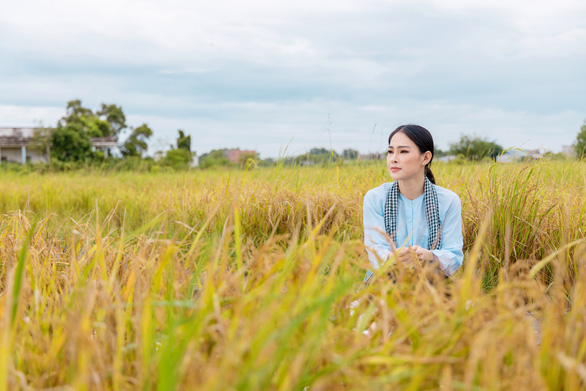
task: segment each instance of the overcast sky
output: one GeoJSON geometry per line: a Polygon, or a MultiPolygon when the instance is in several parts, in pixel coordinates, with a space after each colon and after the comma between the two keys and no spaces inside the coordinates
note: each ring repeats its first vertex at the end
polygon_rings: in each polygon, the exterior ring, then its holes
{"type": "Polygon", "coordinates": [[[288,154],[296,155],[314,147],[353,148],[363,152],[384,149],[389,132],[402,123],[417,123],[430,129],[439,148],[445,149],[463,133],[490,138],[507,147],[543,148],[557,151],[573,142],[586,116],[586,0],[494,0],[486,1],[454,0],[320,1],[294,0],[202,1],[50,0],[0,0],[0,126],[54,125],[64,113],[67,100],[80,98],[86,106],[96,110],[102,102],[122,105],[130,126],[138,126],[145,122],[155,131],[151,145],[155,149],[175,141],[178,128],[192,135],[192,148],[200,154],[215,148],[229,147],[258,150],[262,157],[274,157],[289,143],[288,154]]]}

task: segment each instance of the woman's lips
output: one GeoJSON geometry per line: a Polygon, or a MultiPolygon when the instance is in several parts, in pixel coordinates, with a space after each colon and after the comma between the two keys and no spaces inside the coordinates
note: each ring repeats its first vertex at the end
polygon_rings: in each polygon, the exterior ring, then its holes
{"type": "Polygon", "coordinates": [[[392,170],[391,171],[395,172],[400,170],[402,169],[394,167],[390,169],[392,170]]]}

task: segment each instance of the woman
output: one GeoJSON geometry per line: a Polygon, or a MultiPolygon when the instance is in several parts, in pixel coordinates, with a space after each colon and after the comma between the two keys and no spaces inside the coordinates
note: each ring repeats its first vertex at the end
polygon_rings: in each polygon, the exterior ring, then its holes
{"type": "MultiPolygon", "coordinates": [[[[434,262],[449,277],[461,266],[463,259],[463,242],[461,218],[461,203],[458,195],[451,191],[435,185],[435,179],[429,167],[433,159],[434,151],[433,138],[428,130],[418,125],[403,125],[394,130],[389,137],[387,164],[393,182],[389,182],[368,191],[364,198],[363,215],[365,234],[365,244],[371,264],[375,269],[394,255],[396,261],[410,265],[414,255],[422,262],[434,262]]],[[[367,277],[371,275],[369,270],[367,277]]]]}

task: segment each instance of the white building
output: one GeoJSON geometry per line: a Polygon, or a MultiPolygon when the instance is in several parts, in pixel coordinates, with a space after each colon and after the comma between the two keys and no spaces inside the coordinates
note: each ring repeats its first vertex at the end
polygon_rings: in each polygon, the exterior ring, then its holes
{"type": "MultiPolygon", "coordinates": [[[[47,152],[34,143],[33,137],[36,131],[41,128],[19,127],[0,127],[0,163],[5,162],[24,163],[29,162],[35,163],[38,162],[48,162],[47,152]]],[[[102,149],[106,151],[117,146],[116,137],[105,137],[103,138],[91,138],[92,145],[94,149],[102,149]]]]}
{"type": "Polygon", "coordinates": [[[40,151],[34,148],[29,148],[32,146],[31,141],[36,128],[18,128],[0,127],[0,162],[19,162],[24,163],[28,161],[31,162],[46,162],[47,160],[46,156],[40,151]]]}

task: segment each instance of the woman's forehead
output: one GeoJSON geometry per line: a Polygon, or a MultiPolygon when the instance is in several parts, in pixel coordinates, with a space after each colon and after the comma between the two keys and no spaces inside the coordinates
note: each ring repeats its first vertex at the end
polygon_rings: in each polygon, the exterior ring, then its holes
{"type": "Polygon", "coordinates": [[[415,143],[407,136],[402,132],[399,132],[394,135],[390,141],[389,147],[411,147],[415,146],[415,143]]]}

